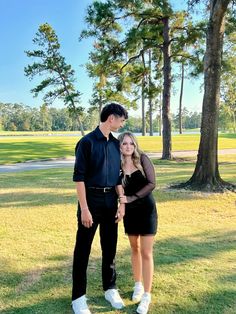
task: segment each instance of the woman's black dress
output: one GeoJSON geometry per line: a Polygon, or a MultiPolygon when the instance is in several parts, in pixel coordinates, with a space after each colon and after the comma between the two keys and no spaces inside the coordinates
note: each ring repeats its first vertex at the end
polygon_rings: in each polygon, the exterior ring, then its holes
{"type": "MultiPolygon", "coordinates": [[[[125,183],[124,190],[128,200],[128,203],[126,203],[126,209],[124,219],[124,223],[125,233],[132,235],[152,235],[156,234],[157,230],[157,213],[156,204],[151,191],[152,191],[153,187],[149,187],[150,183],[150,176],[153,181],[153,174],[154,168],[148,163],[151,163],[149,159],[146,155],[142,155],[142,160],[144,160],[144,164],[143,168],[146,176],[145,178],[140,170],[135,171],[130,175],[125,175],[125,183]],[[146,174],[146,169],[148,170],[146,174]]],[[[154,180],[155,178],[155,172],[154,174],[154,180]]],[[[155,188],[155,182],[154,185],[155,188]]]]}

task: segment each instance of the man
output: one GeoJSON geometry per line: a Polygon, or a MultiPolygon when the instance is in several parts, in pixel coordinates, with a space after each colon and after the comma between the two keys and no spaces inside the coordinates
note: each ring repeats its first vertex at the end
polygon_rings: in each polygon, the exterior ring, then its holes
{"type": "Polygon", "coordinates": [[[119,104],[112,103],[105,106],[102,111],[100,119],[101,123],[96,129],[82,138],[78,143],[76,147],[76,158],[73,179],[76,183],[78,199],[78,229],[74,253],[73,270],[72,305],[75,314],[91,314],[86,301],[87,269],[92,242],[98,225],[100,225],[100,240],[102,252],[102,275],[103,289],[105,292],[105,299],[110,302],[115,309],[120,309],[125,306],[116,288],[115,254],[116,254],[118,222],[123,218],[125,211],[124,204],[119,205],[117,210],[117,195],[122,196],[122,189],[120,179],[120,154],[119,141],[112,135],[111,131],[116,131],[123,126],[124,122],[128,117],[127,111],[119,104]]]}

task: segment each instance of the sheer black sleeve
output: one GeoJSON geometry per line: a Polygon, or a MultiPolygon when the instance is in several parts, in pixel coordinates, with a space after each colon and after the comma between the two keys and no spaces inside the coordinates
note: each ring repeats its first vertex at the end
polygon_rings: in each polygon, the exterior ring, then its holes
{"type": "Polygon", "coordinates": [[[142,154],[141,157],[141,164],[143,168],[147,180],[147,184],[140,190],[134,195],[130,196],[127,196],[127,202],[130,203],[139,198],[142,198],[146,196],[151,192],[153,191],[156,185],[155,172],[154,166],[148,156],[144,154],[142,154]]]}

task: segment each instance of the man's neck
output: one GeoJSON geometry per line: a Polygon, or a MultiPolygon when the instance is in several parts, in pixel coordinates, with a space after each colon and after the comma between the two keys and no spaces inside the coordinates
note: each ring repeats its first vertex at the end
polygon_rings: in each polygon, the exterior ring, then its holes
{"type": "Polygon", "coordinates": [[[109,135],[111,131],[109,126],[105,123],[100,123],[99,128],[100,130],[107,139],[109,139],[109,135]]]}

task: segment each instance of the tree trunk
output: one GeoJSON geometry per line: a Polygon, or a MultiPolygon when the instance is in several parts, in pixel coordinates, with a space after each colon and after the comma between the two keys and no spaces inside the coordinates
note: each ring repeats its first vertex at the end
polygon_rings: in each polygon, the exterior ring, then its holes
{"type": "Polygon", "coordinates": [[[152,136],[153,136],[153,122],[152,118],[153,114],[152,101],[151,97],[149,95],[149,135],[152,136]]]}
{"type": "Polygon", "coordinates": [[[159,136],[162,136],[162,104],[161,106],[162,102],[162,95],[160,92],[160,98],[159,113],[159,136]]]}
{"type": "Polygon", "coordinates": [[[172,159],[172,150],[171,133],[171,129],[170,106],[170,100],[171,78],[171,70],[170,49],[169,26],[169,18],[167,18],[169,17],[163,18],[163,25],[164,23],[163,32],[164,41],[163,44],[163,60],[164,64],[163,69],[163,74],[164,80],[163,85],[163,106],[162,110],[163,136],[163,146],[162,159],[166,159],[168,160],[172,159]]]}
{"type": "Polygon", "coordinates": [[[218,166],[218,117],[220,93],[220,85],[221,63],[225,18],[226,10],[230,0],[210,0],[210,17],[208,25],[207,33],[206,50],[204,60],[204,91],[203,106],[201,128],[201,136],[196,166],[195,165],[195,170],[190,180],[181,186],[188,187],[192,189],[212,191],[217,191],[222,190],[227,187],[232,187],[232,185],[228,184],[221,179],[218,166]]]}
{"type": "MultiPolygon", "coordinates": [[[[80,117],[77,109],[73,98],[71,96],[70,99],[70,103],[69,107],[74,113],[77,119],[81,133],[82,136],[86,135],[85,134],[82,123],[80,119],[80,117]]],[[[67,87],[65,80],[61,74],[60,74],[63,86],[67,96],[70,96],[70,92],[67,87]]],[[[60,70],[57,72],[60,73],[60,70]]]]}
{"type": "Polygon", "coordinates": [[[152,80],[151,72],[152,70],[152,53],[150,48],[149,50],[149,135],[152,136],[153,136],[153,113],[152,96],[151,86],[152,80]]]}
{"type": "Polygon", "coordinates": [[[103,96],[99,95],[99,109],[98,122],[99,125],[100,121],[100,117],[101,115],[103,102],[102,101],[102,97],[103,96]]]}
{"type": "Polygon", "coordinates": [[[83,127],[83,125],[80,119],[79,115],[78,114],[77,119],[81,133],[82,136],[86,135],[85,134],[83,127]]]}
{"type": "Polygon", "coordinates": [[[180,90],[179,105],[179,134],[182,134],[182,102],[183,94],[184,78],[184,64],[182,61],[181,66],[181,86],[180,90]]]}
{"type": "Polygon", "coordinates": [[[77,110],[76,110],[77,108],[76,107],[73,99],[71,99],[71,107],[74,112],[76,115],[76,116],[79,126],[81,133],[82,136],[86,135],[85,134],[83,127],[83,125],[80,119],[80,117],[77,110]]]}
{"type": "Polygon", "coordinates": [[[144,86],[145,82],[143,78],[142,83],[142,89],[141,93],[142,93],[141,97],[142,107],[142,136],[145,136],[146,134],[146,121],[145,117],[146,119],[145,110],[145,101],[144,90],[144,86]]]}
{"type": "Polygon", "coordinates": [[[235,134],[236,132],[236,121],[235,112],[233,112],[233,130],[235,134]]]}

